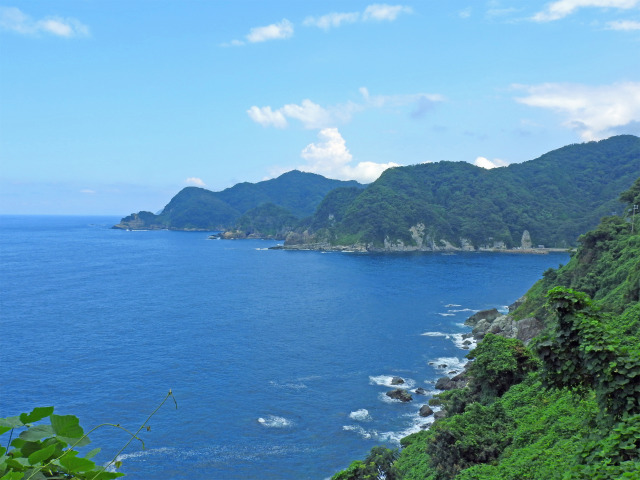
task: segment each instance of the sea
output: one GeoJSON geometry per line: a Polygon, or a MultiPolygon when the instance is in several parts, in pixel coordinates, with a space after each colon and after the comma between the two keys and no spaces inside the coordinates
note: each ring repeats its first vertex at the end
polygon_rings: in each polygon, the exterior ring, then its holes
{"type": "MultiPolygon", "coordinates": [[[[86,431],[104,423],[117,424],[132,432],[145,425],[138,438],[119,453],[131,437],[118,427],[104,426],[92,431],[90,448],[102,448],[94,460],[106,466],[116,456],[128,480],[326,479],[379,444],[398,449],[400,438],[428,426],[434,419],[417,413],[434,393],[438,377],[459,373],[467,360],[463,336],[471,330],[463,322],[475,312],[493,307],[505,312],[547,269],[568,262],[568,254],[526,255],[487,253],[356,254],[270,250],[279,242],[264,240],[209,240],[207,232],[129,231],[111,229],[120,217],[54,216],[4,216],[0,219],[0,417],[19,415],[39,406],[54,406],[56,414],[77,416],[86,431]],[[406,404],[386,396],[394,376],[401,377],[415,400],[406,404]],[[427,395],[413,393],[421,386],[427,395]]],[[[0,437],[2,447],[8,442],[8,433],[0,437]]]]}

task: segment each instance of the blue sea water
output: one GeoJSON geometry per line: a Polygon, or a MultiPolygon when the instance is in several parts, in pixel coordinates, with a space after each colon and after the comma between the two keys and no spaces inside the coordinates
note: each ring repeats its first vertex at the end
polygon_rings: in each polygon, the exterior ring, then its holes
{"type": "MultiPolygon", "coordinates": [[[[386,398],[392,376],[402,376],[413,390],[420,386],[432,394],[436,378],[461,369],[466,351],[460,348],[464,320],[476,310],[506,306],[522,295],[548,268],[567,262],[567,254],[511,255],[486,253],[374,255],[267,250],[277,242],[256,240],[207,240],[207,233],[156,231],[127,232],[109,228],[120,219],[105,217],[0,216],[0,360],[0,417],[16,415],[38,406],[54,405],[58,414],[77,414],[86,430],[103,422],[116,423],[135,431],[172,388],[179,407],[168,401],[150,421],[151,430],[140,433],[147,448],[134,441],[121,456],[122,470],[131,480],[154,479],[325,479],[381,443],[397,448],[399,439],[431,420],[418,417],[418,408],[430,398],[416,395],[409,405],[386,398]]],[[[124,432],[103,427],[92,434],[92,445],[103,448],[97,459],[106,464],[129,439],[124,432]]]]}

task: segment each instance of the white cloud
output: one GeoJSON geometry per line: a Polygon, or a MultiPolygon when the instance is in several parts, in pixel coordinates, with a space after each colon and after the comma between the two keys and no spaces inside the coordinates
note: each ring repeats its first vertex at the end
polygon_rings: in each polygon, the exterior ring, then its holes
{"type": "Polygon", "coordinates": [[[353,113],[361,109],[362,107],[352,102],[333,106],[326,108],[319,105],[308,99],[304,99],[300,104],[288,104],[278,109],[274,110],[269,106],[263,107],[252,106],[247,112],[252,120],[264,126],[273,126],[279,128],[285,128],[288,124],[287,118],[297,120],[301,122],[306,129],[320,129],[349,121],[353,113]]]}
{"type": "Polygon", "coordinates": [[[360,12],[340,13],[334,12],[318,17],[313,17],[311,16],[306,18],[303,23],[304,26],[314,26],[326,30],[339,27],[344,24],[354,23],[360,20],[360,12]]]}
{"type": "Polygon", "coordinates": [[[47,17],[40,20],[35,20],[30,17],[17,8],[13,7],[0,7],[0,30],[11,31],[25,35],[36,35],[41,33],[45,33],[66,38],[79,37],[85,37],[90,35],[89,28],[76,19],[72,18],[63,18],[56,16],[47,17]]]}
{"type": "Polygon", "coordinates": [[[363,14],[363,21],[393,21],[402,13],[411,14],[413,11],[411,7],[399,5],[377,4],[374,4],[367,6],[363,14]]]}
{"type": "Polygon", "coordinates": [[[302,150],[301,155],[308,164],[297,167],[299,170],[320,174],[331,178],[347,180],[356,180],[366,184],[376,180],[385,169],[400,165],[395,163],[379,164],[372,162],[361,162],[351,166],[352,156],[346,146],[346,142],[339,132],[337,128],[324,128],[318,134],[319,142],[309,144],[302,150]]]}
{"type": "Polygon", "coordinates": [[[246,38],[249,43],[256,43],[278,39],[286,39],[291,37],[294,32],[293,24],[288,19],[284,19],[279,23],[273,24],[265,26],[252,28],[246,38]]]}
{"type": "Polygon", "coordinates": [[[629,31],[636,30],[640,30],[640,22],[636,21],[632,21],[626,20],[628,21],[612,21],[607,23],[608,29],[613,30],[629,31]]]}
{"type": "Polygon", "coordinates": [[[247,112],[252,120],[264,126],[273,126],[277,128],[285,128],[288,124],[286,119],[282,111],[273,111],[270,106],[262,107],[252,106],[247,112]]]}
{"type": "Polygon", "coordinates": [[[306,128],[321,128],[330,124],[335,123],[330,112],[326,109],[308,99],[304,99],[300,105],[292,104],[285,105],[281,110],[282,114],[288,117],[296,119],[303,123],[306,128]]]}
{"type": "Polygon", "coordinates": [[[245,35],[244,40],[235,39],[229,42],[221,44],[222,47],[234,47],[246,45],[246,43],[259,43],[272,40],[287,39],[293,36],[294,32],[294,25],[288,20],[284,18],[281,22],[263,26],[251,28],[249,33],[245,35]]]}
{"type": "Polygon", "coordinates": [[[549,109],[559,114],[565,118],[564,125],[579,132],[582,139],[588,141],[602,139],[624,130],[623,126],[630,126],[640,121],[640,82],[627,82],[601,86],[591,86],[576,84],[558,84],[550,83],[532,86],[515,85],[514,87],[526,91],[528,95],[515,99],[520,103],[535,107],[549,109]]]}
{"type": "Polygon", "coordinates": [[[560,0],[547,4],[545,10],[539,12],[533,16],[533,20],[545,22],[561,19],[573,13],[580,8],[593,7],[608,8],[629,9],[635,7],[640,1],[640,0],[560,0]]]}
{"type": "Polygon", "coordinates": [[[491,169],[508,165],[508,163],[500,159],[490,160],[484,157],[480,156],[473,162],[476,166],[487,169],[491,169]]]}
{"type": "Polygon", "coordinates": [[[461,18],[465,19],[470,17],[472,13],[472,8],[470,7],[468,7],[458,12],[458,16],[461,18]]]}
{"type": "Polygon", "coordinates": [[[96,191],[89,189],[84,189],[80,190],[80,193],[87,194],[95,194],[96,192],[96,191]]]}
{"type": "Polygon", "coordinates": [[[383,21],[395,21],[400,14],[410,14],[414,12],[411,7],[401,5],[373,4],[366,7],[362,13],[358,12],[334,12],[318,17],[308,16],[303,23],[304,26],[314,26],[326,30],[339,27],[345,24],[350,24],[358,22],[383,21]]]}
{"type": "Polygon", "coordinates": [[[202,187],[206,186],[206,185],[202,179],[195,177],[190,177],[186,179],[185,179],[184,183],[188,185],[199,186],[197,187],[202,187]]]}
{"type": "Polygon", "coordinates": [[[319,105],[308,99],[303,100],[300,104],[288,104],[275,110],[270,106],[261,107],[253,106],[248,109],[247,113],[252,120],[264,126],[272,126],[278,128],[284,128],[288,126],[288,119],[294,119],[300,121],[306,129],[319,129],[329,127],[348,122],[354,114],[369,108],[379,108],[390,107],[395,108],[409,106],[413,108],[410,114],[412,118],[421,118],[438,103],[446,100],[442,95],[424,93],[400,95],[371,95],[366,87],[361,87],[359,90],[363,98],[363,103],[349,102],[326,107],[319,105]]]}

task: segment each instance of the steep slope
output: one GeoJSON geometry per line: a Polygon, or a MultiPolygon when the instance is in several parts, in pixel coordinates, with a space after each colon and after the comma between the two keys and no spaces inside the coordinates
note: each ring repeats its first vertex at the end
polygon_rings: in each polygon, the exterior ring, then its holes
{"type": "Polygon", "coordinates": [[[580,237],[580,246],[567,265],[547,272],[526,294],[526,301],[507,317],[514,319],[536,316],[547,329],[527,347],[517,339],[488,334],[467,357],[472,360],[466,369],[465,388],[447,391],[433,398],[429,404],[439,406],[444,414],[430,429],[403,438],[401,452],[377,448],[375,457],[370,454],[365,462],[357,461],[333,476],[333,480],[360,480],[378,471],[395,480],[520,480],[640,479],[640,215],[633,215],[633,205],[640,205],[640,181],[639,177],[631,188],[620,196],[625,205],[622,216],[608,216],[593,230],[580,237]],[[592,298],[574,289],[586,286],[592,298]]]}
{"type": "MultiPolygon", "coordinates": [[[[220,230],[237,228],[236,223],[243,214],[251,215],[252,210],[264,204],[272,204],[281,208],[277,210],[260,210],[261,222],[269,224],[282,223],[282,214],[289,214],[299,219],[311,215],[327,193],[338,187],[363,187],[359,183],[352,181],[345,182],[326,178],[320,175],[293,170],[277,178],[253,184],[247,182],[238,184],[220,192],[213,192],[199,187],[186,187],[174,196],[159,215],[155,215],[150,212],[140,212],[124,218],[114,228],[130,229],[220,230]],[[266,211],[271,211],[280,218],[266,219],[265,215],[266,211]]],[[[244,218],[243,223],[247,223],[248,219],[244,218]]],[[[287,219],[288,224],[292,223],[287,219]]]]}
{"type": "Polygon", "coordinates": [[[519,247],[525,229],[529,232],[534,246],[542,244],[548,247],[566,247],[574,245],[579,234],[593,227],[603,215],[618,212],[617,193],[629,187],[640,171],[640,139],[629,134],[601,141],[568,146],[548,153],[537,159],[488,171],[464,162],[442,162],[389,169],[359,194],[344,197],[341,202],[333,201],[335,212],[324,209],[318,211],[309,225],[313,241],[336,245],[359,244],[369,250],[429,250],[460,247],[519,247]],[[328,222],[329,217],[337,218],[337,211],[342,219],[328,222]]]}

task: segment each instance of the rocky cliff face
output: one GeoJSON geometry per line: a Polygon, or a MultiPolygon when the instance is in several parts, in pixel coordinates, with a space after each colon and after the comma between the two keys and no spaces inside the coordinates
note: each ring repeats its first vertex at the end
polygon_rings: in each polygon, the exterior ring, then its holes
{"type": "MultiPolygon", "coordinates": [[[[503,251],[508,249],[503,241],[497,241],[477,246],[469,239],[462,237],[453,242],[428,232],[427,226],[423,223],[419,223],[409,228],[411,242],[386,236],[381,246],[362,242],[346,245],[339,245],[332,242],[327,229],[323,229],[313,232],[309,230],[302,232],[291,232],[285,239],[284,249],[298,250],[351,251],[379,253],[392,252],[453,252],[482,250],[483,251],[503,251]]],[[[528,232],[524,232],[528,237],[528,232]]]]}
{"type": "MultiPolygon", "coordinates": [[[[516,322],[510,314],[501,314],[495,309],[478,312],[465,321],[465,324],[473,327],[472,333],[476,340],[481,340],[487,333],[491,333],[509,338],[515,338],[520,340],[526,345],[535,337],[539,335],[544,329],[544,322],[538,318],[532,317],[526,318],[516,322]]],[[[524,301],[523,297],[510,306],[510,311],[514,310],[524,301]]]]}

